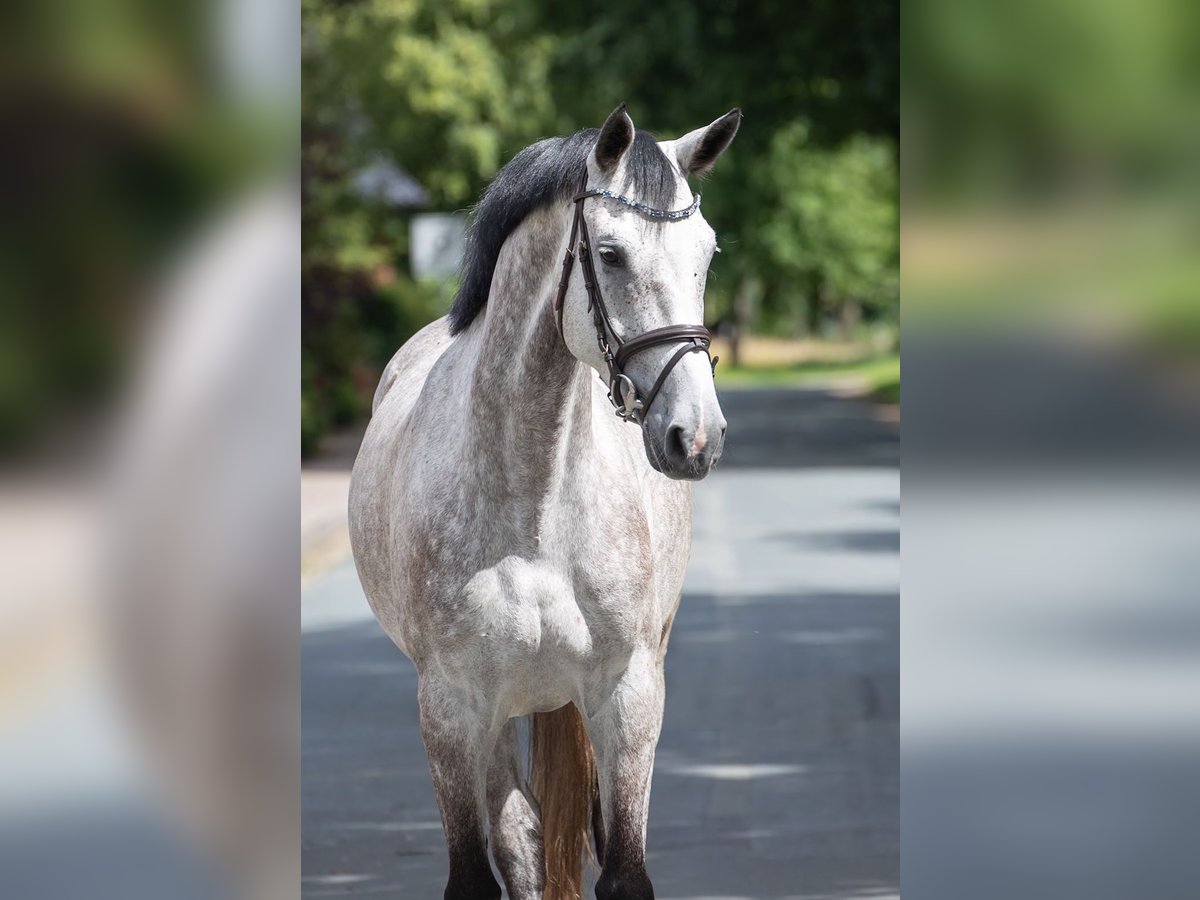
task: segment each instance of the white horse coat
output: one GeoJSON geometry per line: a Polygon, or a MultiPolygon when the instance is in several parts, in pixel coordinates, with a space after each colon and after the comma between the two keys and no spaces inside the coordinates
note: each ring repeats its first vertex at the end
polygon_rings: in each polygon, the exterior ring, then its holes
{"type": "MultiPolygon", "coordinates": [[[[691,546],[691,486],[719,457],[725,429],[707,360],[691,352],[671,371],[640,428],[616,417],[596,372],[605,371],[580,272],[570,278],[560,336],[551,307],[573,213],[570,187],[585,171],[591,187],[651,191],[649,205],[680,209],[692,201],[685,174],[708,169],[733,138],[741,116],[737,110],[675,142],[657,144],[634,128],[622,105],[599,130],[532,145],[499,174],[477,211],[462,290],[452,315],[432,323],[401,348],[384,371],[352,479],[349,524],[358,572],[379,623],[418,668],[422,728],[451,856],[447,898],[500,897],[487,857],[487,820],[497,867],[513,899],[579,896],[582,845],[590,823],[602,867],[598,898],[652,898],[643,858],[650,777],[663,708],[663,659],[691,546]],[[526,784],[517,755],[515,717],[534,715],[534,791],[526,784]]],[[[702,324],[704,280],[716,241],[700,215],[676,222],[655,221],[626,206],[590,198],[584,212],[609,313],[626,337],[672,323],[702,324]]],[[[643,392],[675,349],[662,345],[637,354],[625,370],[643,392]]]]}

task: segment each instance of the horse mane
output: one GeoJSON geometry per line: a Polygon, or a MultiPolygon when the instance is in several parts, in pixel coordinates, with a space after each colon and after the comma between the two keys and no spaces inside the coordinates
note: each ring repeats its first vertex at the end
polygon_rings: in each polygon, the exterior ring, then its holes
{"type": "MultiPolygon", "coordinates": [[[[500,169],[473,210],[462,267],[460,286],[449,315],[451,334],[457,334],[469,326],[486,304],[496,264],[504,242],[526,217],[536,210],[553,202],[569,200],[578,190],[588,155],[595,145],[600,129],[584,129],[571,136],[544,139],[527,147],[500,169]]],[[[675,197],[677,170],[660,149],[653,135],[643,130],[636,130],[633,142],[625,155],[627,190],[650,206],[661,208],[669,206],[675,197]]]]}

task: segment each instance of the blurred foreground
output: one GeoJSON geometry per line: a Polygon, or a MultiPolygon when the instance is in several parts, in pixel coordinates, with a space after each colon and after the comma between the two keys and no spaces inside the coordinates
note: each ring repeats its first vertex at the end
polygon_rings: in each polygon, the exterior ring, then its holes
{"type": "Polygon", "coordinates": [[[0,31],[0,126],[5,134],[0,225],[0,896],[27,899],[293,898],[298,892],[298,662],[295,622],[299,215],[290,165],[297,117],[297,12],[284,2],[157,5],[115,0],[102,3],[49,3],[16,9],[0,31]]]}
{"type": "Polygon", "coordinates": [[[1196,80],[1197,5],[1173,0],[1136,3],[916,3],[905,9],[903,277],[905,390],[903,706],[904,890],[924,900],[1194,898],[1200,874],[1195,848],[1200,828],[1200,462],[1200,177],[1200,91],[1196,80]]]}

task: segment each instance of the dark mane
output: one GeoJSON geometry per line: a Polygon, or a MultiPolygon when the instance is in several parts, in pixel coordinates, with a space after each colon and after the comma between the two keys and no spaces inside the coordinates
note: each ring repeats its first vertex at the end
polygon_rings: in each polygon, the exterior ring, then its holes
{"type": "MultiPolygon", "coordinates": [[[[526,147],[497,173],[473,211],[462,268],[461,283],[449,315],[451,334],[458,334],[471,323],[486,304],[494,271],[503,243],[516,227],[533,211],[552,202],[569,200],[577,191],[587,158],[597,140],[599,129],[586,129],[568,137],[549,138],[526,147]]],[[[650,133],[638,130],[626,155],[627,187],[635,197],[654,207],[665,208],[674,200],[677,173],[650,133]]]]}

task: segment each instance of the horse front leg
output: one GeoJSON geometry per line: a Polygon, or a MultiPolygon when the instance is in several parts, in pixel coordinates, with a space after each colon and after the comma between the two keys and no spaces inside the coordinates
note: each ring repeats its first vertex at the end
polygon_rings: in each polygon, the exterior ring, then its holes
{"type": "Polygon", "coordinates": [[[652,653],[638,653],[633,659],[613,693],[587,724],[595,753],[602,813],[603,835],[597,835],[597,843],[602,849],[602,867],[596,890],[597,900],[653,900],[654,892],[645,868],[645,837],[654,754],[661,727],[664,701],[663,672],[652,653]]]}
{"type": "Polygon", "coordinates": [[[502,893],[490,866],[485,835],[487,766],[497,734],[489,728],[487,711],[475,710],[464,693],[443,680],[422,677],[419,694],[421,728],[449,852],[449,878],[444,894],[445,900],[499,900],[502,893]]]}

